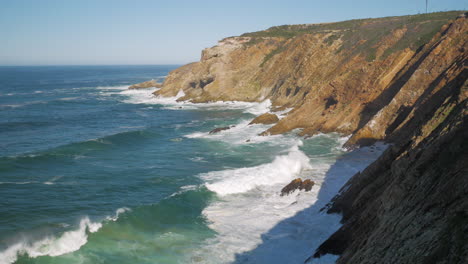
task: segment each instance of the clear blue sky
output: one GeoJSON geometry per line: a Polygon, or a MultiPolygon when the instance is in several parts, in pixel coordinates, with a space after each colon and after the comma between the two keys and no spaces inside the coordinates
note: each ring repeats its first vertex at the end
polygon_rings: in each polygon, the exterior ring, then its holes
{"type": "MultiPolygon", "coordinates": [[[[0,0],[0,65],[86,64],[180,64],[199,60],[201,49],[215,45],[221,38],[264,29],[277,25],[328,22],[351,19],[412,14],[424,12],[426,0],[287,0],[237,0],[233,1],[217,0],[126,0],[0,0]]],[[[464,10],[468,9],[468,0],[429,0],[429,11],[464,10]]]]}

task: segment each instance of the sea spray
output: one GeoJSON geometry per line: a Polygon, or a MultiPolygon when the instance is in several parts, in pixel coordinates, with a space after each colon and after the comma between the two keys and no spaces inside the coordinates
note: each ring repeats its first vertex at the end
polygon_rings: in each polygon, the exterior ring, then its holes
{"type": "MultiPolygon", "coordinates": [[[[23,238],[22,241],[15,243],[0,253],[0,264],[7,264],[15,262],[19,255],[27,255],[32,258],[35,258],[41,256],[58,256],[79,250],[82,246],[86,244],[88,240],[88,234],[98,232],[102,227],[105,222],[94,222],[89,219],[89,217],[85,217],[81,219],[77,229],[64,232],[64,233],[57,237],[55,236],[49,235],[44,238],[37,241],[30,241],[26,238],[23,238]]],[[[117,209],[115,215],[106,217],[106,221],[116,221],[121,214],[131,210],[125,207],[117,209]]]]}
{"type": "MultiPolygon", "coordinates": [[[[244,175],[250,172],[257,171],[259,167],[273,166],[277,160],[267,164],[251,168],[239,169],[242,173],[235,174],[235,170],[229,170],[210,174],[216,178],[226,177],[223,180],[217,180],[218,185],[211,186],[207,184],[208,189],[217,191],[221,199],[213,202],[202,212],[209,221],[209,227],[216,231],[218,235],[206,242],[204,247],[194,255],[208,263],[302,263],[312,254],[314,249],[340,227],[341,216],[337,214],[328,214],[320,211],[333,196],[350,177],[367,166],[371,162],[385,149],[386,145],[378,144],[370,148],[364,148],[348,153],[342,153],[341,159],[337,159],[342,139],[328,135],[321,135],[305,141],[305,149],[315,145],[327,146],[327,150],[308,157],[307,168],[296,174],[290,174],[290,171],[282,171],[283,175],[289,175],[289,179],[296,177],[307,178],[312,180],[316,183],[310,192],[296,191],[286,196],[280,196],[280,191],[285,183],[267,184],[255,184],[256,179],[244,175]],[[239,188],[237,184],[241,186],[245,185],[245,179],[251,179],[255,183],[250,183],[249,188],[239,188]],[[329,140],[333,140],[334,144],[330,144],[329,140]]],[[[338,256],[329,255],[310,263],[334,263],[338,256]]],[[[288,154],[279,157],[300,158],[290,154],[295,152],[294,146],[288,154]]],[[[274,172],[277,177],[281,172],[274,172]]]]}
{"type": "Polygon", "coordinates": [[[118,94],[125,97],[123,102],[131,104],[147,104],[164,105],[163,109],[178,110],[192,110],[196,109],[207,110],[242,110],[246,113],[249,113],[255,115],[259,115],[270,111],[271,101],[268,99],[260,103],[252,102],[228,101],[219,101],[204,103],[192,103],[189,101],[176,101],[185,95],[181,89],[176,96],[170,97],[155,96],[153,93],[156,89],[149,89],[136,89],[120,91],[118,89],[109,91],[108,94],[118,94]]]}
{"type": "Polygon", "coordinates": [[[208,182],[206,185],[208,189],[222,195],[246,192],[262,185],[273,185],[281,183],[286,183],[290,181],[305,169],[309,169],[310,167],[308,158],[298,147],[302,145],[302,141],[298,141],[296,145],[292,147],[287,155],[281,155],[276,157],[272,163],[262,165],[250,168],[243,168],[231,170],[227,170],[218,172],[211,172],[199,176],[208,182]]]}

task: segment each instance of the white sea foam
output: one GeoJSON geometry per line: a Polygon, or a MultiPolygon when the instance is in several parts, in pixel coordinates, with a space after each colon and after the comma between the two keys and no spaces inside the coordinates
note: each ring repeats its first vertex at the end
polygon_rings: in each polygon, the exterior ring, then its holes
{"type": "Polygon", "coordinates": [[[115,221],[113,222],[117,221],[120,215],[120,214],[131,211],[131,209],[126,207],[121,208],[117,209],[115,215],[113,216],[109,216],[105,218],[110,221],[115,221]]]}
{"type": "MultiPolygon", "coordinates": [[[[367,166],[372,161],[385,149],[385,145],[377,144],[375,149],[365,148],[345,154],[338,159],[336,155],[320,155],[308,157],[294,146],[287,155],[278,156],[273,162],[255,167],[211,173],[200,175],[209,182],[207,187],[221,195],[222,199],[209,205],[203,212],[211,228],[217,232],[216,238],[207,241],[204,247],[193,256],[207,263],[229,263],[235,261],[239,263],[303,263],[321,243],[340,227],[341,215],[330,215],[320,211],[350,177],[367,166]],[[280,196],[280,190],[287,182],[296,177],[312,179],[315,184],[310,192],[297,191],[287,196],[280,196]]],[[[327,255],[319,259],[313,259],[308,263],[334,263],[339,256],[327,255]]],[[[336,145],[341,145],[339,138],[336,145]]]]}
{"type": "MultiPolygon", "coordinates": [[[[30,241],[26,238],[19,242],[15,243],[0,253],[0,264],[7,264],[15,262],[17,259],[18,255],[26,254],[30,257],[35,258],[41,256],[58,256],[79,250],[82,246],[86,244],[88,240],[88,234],[97,232],[102,227],[103,223],[101,222],[93,222],[87,216],[81,219],[77,229],[65,232],[58,237],[53,236],[49,236],[37,241],[30,241]]],[[[129,208],[118,208],[114,216],[110,217],[106,217],[106,221],[115,221],[118,219],[119,215],[130,210],[129,208]]]]}
{"type": "Polygon", "coordinates": [[[281,155],[276,157],[271,163],[249,168],[245,168],[213,172],[202,174],[200,177],[207,181],[206,187],[210,190],[222,195],[247,192],[260,186],[269,186],[283,183],[287,183],[292,180],[304,170],[310,168],[308,157],[298,148],[303,143],[299,140],[297,144],[292,147],[287,155],[281,155]]]}
{"type": "Polygon", "coordinates": [[[181,89],[175,97],[168,97],[154,96],[153,93],[156,89],[128,89],[118,92],[118,94],[128,97],[124,101],[125,103],[138,104],[150,104],[163,105],[165,109],[177,110],[184,109],[204,109],[211,110],[234,109],[244,110],[244,112],[256,115],[262,114],[268,112],[271,106],[271,100],[266,100],[260,103],[252,102],[228,101],[222,101],[203,103],[193,103],[185,101],[179,102],[176,100],[186,95],[181,89]]]}
{"type": "Polygon", "coordinates": [[[297,141],[294,137],[282,135],[259,136],[259,134],[263,132],[273,125],[265,125],[261,124],[249,125],[251,119],[246,120],[242,120],[237,124],[232,126],[230,129],[224,130],[214,134],[210,134],[209,131],[203,132],[195,132],[184,136],[190,138],[201,138],[210,140],[223,141],[232,144],[236,145],[247,144],[254,144],[263,142],[267,142],[271,144],[284,146],[285,147],[290,147],[294,145],[297,141]]]}

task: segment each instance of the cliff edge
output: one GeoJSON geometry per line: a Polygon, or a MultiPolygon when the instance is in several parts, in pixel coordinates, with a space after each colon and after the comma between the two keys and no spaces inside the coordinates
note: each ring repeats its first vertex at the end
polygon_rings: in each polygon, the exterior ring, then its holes
{"type": "Polygon", "coordinates": [[[310,135],[320,132],[338,132],[352,136],[346,146],[366,145],[378,140],[389,140],[412,115],[412,111],[427,93],[434,93],[458,75],[465,67],[468,25],[466,16],[457,11],[410,16],[355,20],[325,24],[296,25],[275,27],[266,30],[223,39],[217,46],[203,50],[200,62],[188,64],[171,72],[164,82],[162,88],[154,94],[161,96],[176,96],[181,89],[185,94],[181,101],[203,102],[223,100],[258,101],[270,99],[275,108],[293,107],[292,112],[264,134],[278,134],[301,128],[300,135],[310,135]]]}

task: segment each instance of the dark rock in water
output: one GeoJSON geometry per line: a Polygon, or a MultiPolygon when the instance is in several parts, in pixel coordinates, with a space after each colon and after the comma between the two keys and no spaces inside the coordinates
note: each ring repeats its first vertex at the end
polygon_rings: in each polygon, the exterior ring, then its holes
{"type": "Polygon", "coordinates": [[[276,114],[266,113],[257,117],[250,122],[249,125],[256,124],[273,124],[278,122],[279,120],[279,119],[276,114]]]}
{"type": "Polygon", "coordinates": [[[210,131],[209,134],[213,134],[218,133],[222,131],[230,129],[230,128],[234,126],[229,127],[231,126],[226,126],[228,127],[222,127],[216,128],[210,131]]]}
{"type": "Polygon", "coordinates": [[[307,191],[306,192],[311,190],[315,183],[309,179],[307,179],[303,181],[300,187],[300,191],[301,190],[307,191]]]}
{"type": "Polygon", "coordinates": [[[281,190],[281,196],[288,195],[296,190],[299,190],[310,191],[315,183],[309,179],[307,179],[303,181],[302,180],[301,178],[297,178],[292,181],[281,190]]]}

